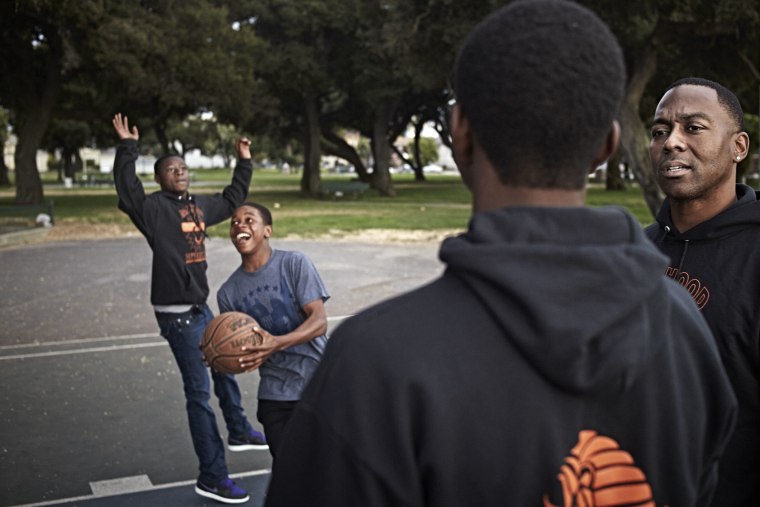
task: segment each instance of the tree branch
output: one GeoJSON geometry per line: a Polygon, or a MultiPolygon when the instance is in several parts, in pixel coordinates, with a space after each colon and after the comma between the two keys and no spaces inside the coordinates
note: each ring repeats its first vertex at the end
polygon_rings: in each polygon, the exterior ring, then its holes
{"type": "Polygon", "coordinates": [[[760,71],[746,54],[746,49],[738,51],[738,55],[747,66],[753,75],[754,75],[755,79],[760,80],[760,71]]]}

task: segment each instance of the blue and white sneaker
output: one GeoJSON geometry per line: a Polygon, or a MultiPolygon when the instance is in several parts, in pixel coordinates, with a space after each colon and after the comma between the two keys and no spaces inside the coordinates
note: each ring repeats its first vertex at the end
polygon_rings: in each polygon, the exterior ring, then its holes
{"type": "Polygon", "coordinates": [[[265,438],[264,434],[252,429],[249,434],[236,436],[230,435],[228,438],[228,449],[233,452],[236,452],[250,450],[265,450],[269,448],[265,438]]]}
{"type": "Polygon", "coordinates": [[[247,502],[250,498],[249,494],[243,489],[239,487],[228,477],[213,487],[207,485],[198,480],[195,488],[195,492],[200,495],[223,503],[232,504],[238,504],[247,502]]]}

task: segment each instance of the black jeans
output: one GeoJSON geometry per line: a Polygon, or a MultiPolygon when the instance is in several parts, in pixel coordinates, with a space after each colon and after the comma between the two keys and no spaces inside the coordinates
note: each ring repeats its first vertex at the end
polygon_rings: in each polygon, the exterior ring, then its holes
{"type": "Polygon", "coordinates": [[[273,458],[276,458],[278,448],[282,441],[281,436],[298,401],[286,401],[264,400],[258,400],[257,419],[262,423],[270,452],[273,458]]]}

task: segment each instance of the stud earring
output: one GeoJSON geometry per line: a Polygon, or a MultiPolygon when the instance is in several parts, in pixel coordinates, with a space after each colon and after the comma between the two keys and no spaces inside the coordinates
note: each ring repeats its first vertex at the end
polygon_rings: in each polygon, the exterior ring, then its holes
{"type": "Polygon", "coordinates": [[[742,159],[741,158],[740,156],[736,156],[736,160],[738,161],[742,159]]]}

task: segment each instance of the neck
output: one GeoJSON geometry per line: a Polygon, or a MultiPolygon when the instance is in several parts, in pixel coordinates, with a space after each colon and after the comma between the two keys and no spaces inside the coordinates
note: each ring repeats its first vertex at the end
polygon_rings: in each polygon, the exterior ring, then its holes
{"type": "Polygon", "coordinates": [[[506,186],[483,194],[474,199],[474,212],[490,211],[498,208],[524,206],[561,207],[579,207],[585,205],[586,188],[575,190],[532,188],[524,187],[510,187],[506,186]]]}
{"type": "Polygon", "coordinates": [[[729,192],[723,192],[710,199],[678,200],[670,199],[671,219],[677,230],[682,233],[716,216],[731,206],[737,201],[735,187],[731,187],[729,192]]]}
{"type": "Polygon", "coordinates": [[[242,255],[242,266],[244,271],[249,272],[255,272],[267,263],[272,254],[272,249],[268,242],[263,244],[256,250],[250,253],[242,255]]]}

